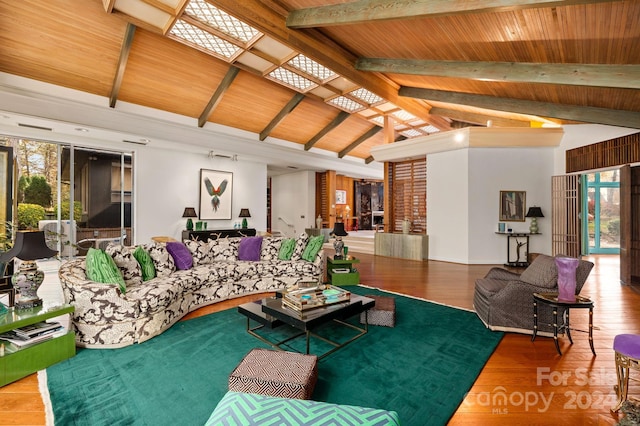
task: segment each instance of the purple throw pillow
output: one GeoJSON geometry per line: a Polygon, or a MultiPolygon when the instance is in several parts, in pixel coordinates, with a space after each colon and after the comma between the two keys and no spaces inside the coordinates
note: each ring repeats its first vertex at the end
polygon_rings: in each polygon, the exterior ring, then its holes
{"type": "Polygon", "coordinates": [[[260,260],[260,255],[263,237],[259,236],[257,237],[246,237],[241,239],[240,242],[238,252],[238,259],[248,261],[256,261],[260,260]]]}
{"type": "Polygon", "coordinates": [[[187,247],[183,243],[177,242],[167,242],[165,247],[174,260],[177,269],[182,270],[186,270],[190,269],[193,265],[193,259],[191,254],[187,247]]]}

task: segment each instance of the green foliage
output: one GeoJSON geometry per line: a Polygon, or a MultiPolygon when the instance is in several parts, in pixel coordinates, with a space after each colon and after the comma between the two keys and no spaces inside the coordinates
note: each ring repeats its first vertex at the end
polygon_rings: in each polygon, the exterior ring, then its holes
{"type": "Polygon", "coordinates": [[[20,203],[18,206],[17,219],[18,225],[18,229],[38,229],[39,221],[44,220],[45,216],[45,209],[41,205],[35,204],[24,203],[20,203]]]}
{"type": "Polygon", "coordinates": [[[620,235],[620,219],[611,219],[607,225],[608,232],[612,235],[615,236],[620,235]]]}
{"type": "MultiPolygon", "coordinates": [[[[74,219],[76,222],[80,222],[82,217],[82,205],[80,201],[74,201],[74,219]]],[[[61,210],[61,220],[69,220],[70,218],[69,209],[69,205],[68,201],[62,203],[61,210]]],[[[58,219],[57,218],[58,209],[56,204],[54,207],[54,218],[58,219]]]]}
{"type": "Polygon", "coordinates": [[[44,176],[33,176],[28,179],[28,185],[24,189],[24,203],[37,204],[46,207],[50,207],[52,202],[52,188],[47,182],[44,176]]]}

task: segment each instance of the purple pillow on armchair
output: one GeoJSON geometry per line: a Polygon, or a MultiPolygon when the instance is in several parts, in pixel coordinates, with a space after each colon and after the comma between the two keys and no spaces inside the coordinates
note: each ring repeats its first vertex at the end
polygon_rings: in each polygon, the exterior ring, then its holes
{"type": "Polygon", "coordinates": [[[262,244],[263,236],[258,236],[256,237],[245,237],[240,240],[238,251],[238,260],[253,261],[259,261],[262,244]]]}
{"type": "Polygon", "coordinates": [[[183,243],[179,242],[167,242],[165,247],[174,260],[177,269],[182,270],[186,270],[190,269],[193,265],[193,259],[191,254],[187,247],[183,243]]]}

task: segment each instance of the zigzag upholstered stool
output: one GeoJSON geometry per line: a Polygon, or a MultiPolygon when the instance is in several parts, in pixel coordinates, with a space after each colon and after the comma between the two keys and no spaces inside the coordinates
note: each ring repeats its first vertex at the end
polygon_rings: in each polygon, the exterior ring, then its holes
{"type": "Polygon", "coordinates": [[[630,334],[621,334],[614,337],[613,348],[615,352],[615,358],[617,378],[617,382],[616,391],[618,399],[617,405],[610,410],[614,412],[619,410],[628,398],[629,378],[629,369],[640,370],[640,335],[630,334]]]}
{"type": "Polygon", "coordinates": [[[263,349],[252,349],[229,376],[229,391],[251,393],[285,398],[304,399],[310,399],[317,381],[317,356],[301,354],[292,352],[278,351],[263,349]]]}
{"type": "Polygon", "coordinates": [[[375,306],[366,312],[362,312],[360,316],[360,323],[365,324],[365,315],[366,313],[366,318],[369,325],[376,325],[390,327],[395,327],[396,312],[395,307],[395,299],[392,297],[386,296],[366,295],[365,297],[371,298],[375,300],[375,306]]]}

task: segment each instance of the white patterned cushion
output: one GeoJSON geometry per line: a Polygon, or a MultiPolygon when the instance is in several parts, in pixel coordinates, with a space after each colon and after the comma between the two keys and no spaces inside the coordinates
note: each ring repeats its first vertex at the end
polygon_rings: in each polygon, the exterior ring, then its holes
{"type": "Polygon", "coordinates": [[[281,245],[283,238],[281,237],[266,237],[263,238],[260,256],[260,260],[278,260],[278,255],[281,245]]]}
{"type": "Polygon", "coordinates": [[[175,263],[172,257],[167,250],[165,243],[159,243],[155,242],[147,245],[145,247],[153,261],[156,271],[157,277],[167,277],[175,271],[175,263]]]}
{"type": "Polygon", "coordinates": [[[306,233],[302,233],[297,237],[295,247],[291,259],[293,261],[297,261],[302,259],[302,255],[308,243],[309,237],[306,233]]]}
{"type": "Polygon", "coordinates": [[[210,242],[206,242],[197,240],[184,240],[185,245],[191,254],[193,259],[193,266],[195,266],[212,263],[211,245],[210,242]]]}
{"type": "Polygon", "coordinates": [[[118,244],[111,243],[106,246],[105,252],[112,257],[115,263],[121,271],[124,280],[127,285],[138,284],[142,283],[142,271],[140,265],[137,260],[133,255],[136,247],[129,247],[118,244]]]}
{"type": "Polygon", "coordinates": [[[221,238],[214,240],[209,240],[210,244],[211,257],[212,261],[236,261],[238,258],[238,251],[240,238],[232,237],[230,238],[221,238]]]}

